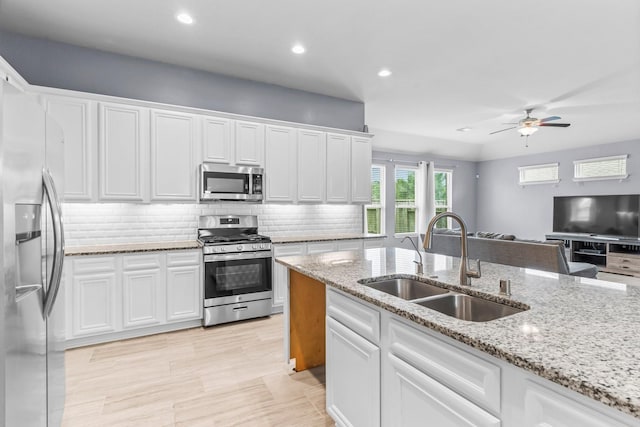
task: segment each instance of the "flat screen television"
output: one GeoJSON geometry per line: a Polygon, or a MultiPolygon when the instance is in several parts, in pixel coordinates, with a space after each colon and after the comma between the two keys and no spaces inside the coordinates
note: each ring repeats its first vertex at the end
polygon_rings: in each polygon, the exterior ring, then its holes
{"type": "Polygon", "coordinates": [[[553,231],[561,233],[585,233],[609,236],[639,237],[639,223],[640,195],[636,194],[629,195],[576,196],[554,197],[553,218],[553,231]]]}

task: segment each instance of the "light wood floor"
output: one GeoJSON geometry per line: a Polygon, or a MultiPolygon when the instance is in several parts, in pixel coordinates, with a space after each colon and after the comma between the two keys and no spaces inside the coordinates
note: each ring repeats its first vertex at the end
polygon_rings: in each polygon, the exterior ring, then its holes
{"type": "Polygon", "coordinates": [[[297,373],[287,371],[283,356],[283,320],[281,314],[269,318],[242,322],[204,329],[198,328],[70,350],[66,351],[66,404],[62,427],[127,426],[319,426],[334,425],[325,411],[324,369],[320,368],[297,373]]]}

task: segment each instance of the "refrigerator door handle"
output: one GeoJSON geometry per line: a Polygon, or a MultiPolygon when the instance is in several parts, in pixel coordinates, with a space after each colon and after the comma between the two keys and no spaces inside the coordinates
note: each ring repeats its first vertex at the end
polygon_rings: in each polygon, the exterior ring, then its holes
{"type": "Polygon", "coordinates": [[[64,232],[63,228],[60,204],[53,179],[48,169],[43,169],[43,185],[51,210],[53,225],[54,248],[53,259],[53,266],[51,276],[51,280],[49,284],[45,299],[44,308],[44,314],[46,318],[51,314],[59,289],[61,283],[64,258],[64,232]]]}

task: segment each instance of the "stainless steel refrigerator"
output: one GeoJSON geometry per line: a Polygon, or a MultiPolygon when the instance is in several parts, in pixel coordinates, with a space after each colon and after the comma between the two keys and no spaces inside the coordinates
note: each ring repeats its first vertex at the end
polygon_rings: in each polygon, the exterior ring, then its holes
{"type": "Polygon", "coordinates": [[[2,423],[7,427],[48,426],[60,426],[64,404],[64,291],[60,288],[64,255],[64,243],[60,202],[64,174],[64,159],[62,131],[47,115],[35,96],[23,92],[2,79],[0,87],[0,197],[2,204],[0,233],[2,238],[1,257],[2,266],[1,285],[3,301],[0,305],[0,377],[3,383],[1,406],[2,423]]]}

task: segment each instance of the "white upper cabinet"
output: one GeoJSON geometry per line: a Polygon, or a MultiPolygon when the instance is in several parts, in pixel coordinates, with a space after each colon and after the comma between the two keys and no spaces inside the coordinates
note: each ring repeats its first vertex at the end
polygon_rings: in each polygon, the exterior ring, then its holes
{"type": "Polygon", "coordinates": [[[147,181],[148,175],[148,145],[149,113],[148,109],[129,105],[105,103],[101,103],[99,107],[99,196],[101,200],[115,200],[144,201],[146,196],[147,181]]]}
{"type": "Polygon", "coordinates": [[[63,129],[64,139],[65,178],[64,187],[64,201],[95,201],[95,193],[94,188],[95,180],[92,172],[96,169],[97,131],[97,102],[74,98],[50,96],[46,98],[47,111],[63,129]]]}
{"type": "Polygon", "coordinates": [[[287,127],[267,125],[266,128],[265,157],[266,201],[285,202],[292,202],[296,200],[297,166],[296,168],[297,156],[297,136],[296,129],[287,127]]]}
{"type": "Polygon", "coordinates": [[[227,164],[232,164],[234,160],[233,158],[234,136],[234,122],[229,119],[207,116],[203,116],[202,121],[202,137],[203,159],[206,162],[211,162],[227,164]]]}
{"type": "Polygon", "coordinates": [[[194,155],[196,150],[195,122],[196,118],[192,115],[160,110],[152,110],[151,115],[151,200],[196,201],[196,160],[194,155]]]}
{"type": "Polygon", "coordinates": [[[325,200],[325,178],[326,170],[325,166],[326,156],[326,133],[317,131],[299,129],[297,146],[298,152],[298,159],[297,163],[298,173],[298,201],[303,202],[311,202],[320,203],[325,200]]]}
{"type": "Polygon", "coordinates": [[[326,164],[326,202],[331,203],[348,203],[350,199],[350,190],[351,138],[347,135],[327,133],[326,164]]]}
{"type": "Polygon", "coordinates": [[[364,137],[351,137],[351,201],[354,203],[371,203],[371,174],[372,148],[371,139],[364,137]]]}
{"type": "Polygon", "coordinates": [[[239,165],[262,166],[264,157],[265,127],[263,124],[241,121],[235,121],[235,164],[239,165]]]}

